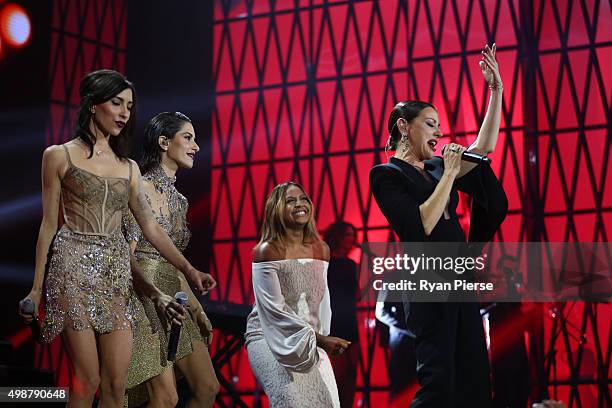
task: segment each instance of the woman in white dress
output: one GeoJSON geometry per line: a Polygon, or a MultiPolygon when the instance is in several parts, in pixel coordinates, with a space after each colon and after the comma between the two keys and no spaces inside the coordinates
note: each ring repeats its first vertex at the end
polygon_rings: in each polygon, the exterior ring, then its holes
{"type": "Polygon", "coordinates": [[[329,257],[329,248],[319,237],[313,217],[313,203],[298,183],[288,182],[275,186],[266,203],[261,238],[254,250],[254,260],[252,266],[252,278],[255,297],[255,305],[248,319],[245,337],[249,360],[255,376],[261,382],[273,408],[288,407],[295,408],[340,407],[337,388],[329,358],[327,353],[342,353],[350,346],[350,342],[329,335],[331,316],[329,293],[327,286],[327,272],[329,257]]]}

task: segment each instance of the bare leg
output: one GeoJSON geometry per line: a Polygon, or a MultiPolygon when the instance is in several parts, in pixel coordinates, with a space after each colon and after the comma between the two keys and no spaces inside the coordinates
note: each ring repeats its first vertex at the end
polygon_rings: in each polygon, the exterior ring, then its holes
{"type": "Polygon", "coordinates": [[[176,383],[172,366],[165,369],[162,373],[146,382],[146,386],[149,394],[149,402],[147,407],[152,408],[156,408],[175,407],[178,402],[178,396],[176,388],[176,383]]]}
{"type": "Polygon", "coordinates": [[[107,334],[99,335],[98,339],[99,343],[101,369],[100,384],[101,388],[99,408],[116,407],[123,407],[123,401],[125,390],[125,383],[132,351],[132,331],[128,329],[114,331],[107,334]]]}
{"type": "Polygon", "coordinates": [[[91,407],[95,394],[100,382],[100,378],[97,347],[95,334],[92,329],[77,331],[70,328],[66,328],[62,335],[65,347],[70,358],[73,375],[71,383],[68,407],[91,407]]]}
{"type": "Polygon", "coordinates": [[[192,396],[187,406],[190,407],[213,407],[214,402],[219,389],[219,383],[216,376],[207,347],[200,341],[194,341],[193,344],[194,351],[187,356],[176,362],[176,364],[185,376],[191,390],[192,396]]]}

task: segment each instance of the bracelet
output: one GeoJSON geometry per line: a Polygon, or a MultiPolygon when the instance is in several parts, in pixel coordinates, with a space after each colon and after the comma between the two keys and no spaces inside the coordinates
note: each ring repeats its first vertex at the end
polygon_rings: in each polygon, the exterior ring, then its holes
{"type": "Polygon", "coordinates": [[[503,90],[503,83],[499,82],[500,83],[494,82],[493,83],[489,83],[489,87],[491,91],[502,90],[503,90]]]}

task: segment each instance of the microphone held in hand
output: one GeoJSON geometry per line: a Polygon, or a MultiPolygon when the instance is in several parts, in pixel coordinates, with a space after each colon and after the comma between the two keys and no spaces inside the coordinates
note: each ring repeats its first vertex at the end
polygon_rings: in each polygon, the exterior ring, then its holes
{"type": "MultiPolygon", "coordinates": [[[[484,155],[482,155],[472,152],[466,150],[462,153],[461,160],[469,162],[478,164],[479,163],[484,163],[489,164],[491,163],[491,159],[484,155]]],[[[444,152],[448,145],[443,147],[442,153],[445,153],[444,152]]]]}
{"type": "MultiPolygon", "coordinates": [[[[168,342],[168,353],[167,357],[169,361],[174,361],[176,357],[177,350],[180,336],[181,326],[173,324],[172,325],[168,342]]],[[[174,298],[182,307],[186,306],[188,299],[188,295],[184,292],[177,292],[174,298]]]]}
{"type": "Polygon", "coordinates": [[[32,335],[35,341],[38,342],[40,341],[40,329],[38,319],[35,315],[34,307],[34,303],[31,299],[27,298],[19,302],[20,310],[22,314],[27,315],[32,315],[33,319],[29,326],[32,332],[32,335]]]}
{"type": "Polygon", "coordinates": [[[461,158],[464,161],[475,163],[483,163],[490,164],[491,160],[487,156],[467,151],[464,151],[461,158]]]}

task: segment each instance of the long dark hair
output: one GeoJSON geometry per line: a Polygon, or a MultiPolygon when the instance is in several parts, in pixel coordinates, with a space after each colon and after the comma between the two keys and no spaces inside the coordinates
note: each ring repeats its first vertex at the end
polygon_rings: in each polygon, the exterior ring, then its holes
{"type": "Polygon", "coordinates": [[[155,167],[160,165],[161,161],[162,150],[159,144],[159,137],[163,135],[168,139],[172,139],[181,129],[185,123],[191,123],[191,118],[180,112],[162,112],[153,117],[146,125],[144,133],[143,152],[139,162],[139,166],[142,173],[146,173],[155,167]]]}
{"type": "Polygon", "coordinates": [[[388,121],[388,127],[389,137],[387,142],[386,149],[393,151],[397,149],[397,145],[401,137],[397,124],[398,119],[403,118],[409,123],[413,121],[420,113],[424,109],[429,107],[435,109],[437,109],[431,103],[417,100],[413,100],[411,101],[403,101],[397,103],[391,112],[388,121]]]}
{"type": "Polygon", "coordinates": [[[118,136],[109,138],[109,144],[114,153],[121,159],[126,159],[130,149],[130,144],[133,132],[133,125],[136,120],[136,98],[134,86],[125,76],[116,71],[103,69],[91,72],[83,77],[80,84],[80,102],[77,114],[77,122],[73,139],[79,138],[89,147],[90,151],[88,158],[93,157],[94,146],[96,139],[90,129],[90,123],[93,115],[90,109],[95,105],[100,104],[109,100],[128,88],[132,90],[133,103],[130,114],[130,118],[118,136]]]}
{"type": "Polygon", "coordinates": [[[355,242],[357,238],[357,231],[354,225],[345,221],[341,220],[337,220],[328,226],[324,234],[324,240],[328,245],[332,251],[336,250],[340,245],[348,229],[352,229],[355,236],[355,242]]]}

